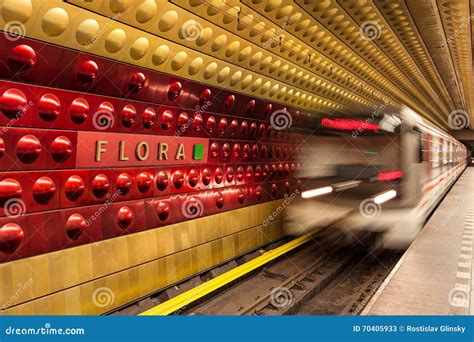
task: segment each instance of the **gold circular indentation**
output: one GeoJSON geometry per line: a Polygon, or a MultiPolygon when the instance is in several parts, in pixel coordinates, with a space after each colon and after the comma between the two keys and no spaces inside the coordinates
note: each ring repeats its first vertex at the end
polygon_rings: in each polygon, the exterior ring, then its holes
{"type": "Polygon", "coordinates": [[[98,34],[100,29],[100,25],[96,20],[92,19],[86,19],[79,24],[76,30],[76,39],[79,44],[84,45],[89,45],[94,43],[98,38],[98,34]]]}
{"type": "Polygon", "coordinates": [[[230,57],[236,53],[240,47],[240,42],[236,40],[228,45],[226,50],[225,55],[226,57],[230,57]]]}
{"type": "Polygon", "coordinates": [[[256,65],[260,60],[261,59],[263,54],[259,51],[253,55],[252,56],[249,61],[249,65],[252,66],[256,65]]]}
{"type": "Polygon", "coordinates": [[[33,5],[31,0],[4,0],[2,8],[1,6],[2,12],[2,17],[6,23],[13,21],[19,21],[25,23],[32,15],[33,9],[33,5]]]}
{"type": "Polygon", "coordinates": [[[157,11],[157,5],[155,0],[145,0],[137,9],[135,16],[136,20],[140,23],[144,23],[148,21],[154,17],[156,15],[157,11]]]}
{"type": "Polygon", "coordinates": [[[241,83],[241,88],[244,89],[248,87],[251,82],[253,78],[252,75],[248,75],[246,76],[245,76],[241,83]]]}
{"type": "Polygon", "coordinates": [[[211,48],[213,52],[216,52],[223,48],[227,42],[227,36],[223,34],[215,38],[214,40],[211,48]]]}
{"type": "Polygon", "coordinates": [[[272,57],[270,56],[268,56],[264,58],[261,63],[260,68],[262,70],[269,66],[272,60],[272,57]]]}
{"type": "Polygon", "coordinates": [[[202,67],[204,62],[202,58],[200,57],[196,57],[198,58],[193,59],[188,68],[188,72],[190,75],[194,75],[198,73],[200,71],[202,67]]]}
{"type": "Polygon", "coordinates": [[[110,10],[114,13],[120,13],[125,11],[129,8],[131,1],[132,0],[110,0],[109,6],[110,10]]]}
{"type": "Polygon", "coordinates": [[[165,61],[168,57],[170,50],[168,46],[166,45],[162,45],[155,49],[155,50],[152,57],[152,63],[155,65],[159,65],[165,62],[165,61]]]}
{"type": "Polygon", "coordinates": [[[238,61],[241,62],[248,58],[250,55],[252,51],[252,48],[250,46],[246,46],[248,47],[243,48],[240,52],[238,56],[238,61]]]}
{"type": "Polygon", "coordinates": [[[143,37],[140,37],[133,43],[130,49],[130,55],[133,59],[137,60],[143,57],[147,52],[150,44],[147,38],[143,37]]]}
{"type": "Polygon", "coordinates": [[[214,76],[214,75],[216,72],[218,67],[217,63],[213,62],[206,67],[204,73],[204,77],[205,79],[209,79],[214,76]]]}
{"type": "Polygon", "coordinates": [[[126,41],[126,33],[124,30],[120,29],[115,29],[108,34],[105,40],[105,47],[108,52],[113,53],[114,53],[120,50],[124,45],[126,41]]]}
{"type": "Polygon", "coordinates": [[[265,12],[270,12],[278,8],[280,8],[281,4],[282,4],[282,0],[269,0],[266,5],[264,9],[265,12]]]}
{"type": "Polygon", "coordinates": [[[262,83],[263,82],[261,78],[257,78],[253,83],[251,89],[251,91],[255,91],[259,89],[261,87],[262,83]]]}
{"type": "Polygon", "coordinates": [[[66,29],[69,23],[69,16],[66,10],[60,7],[52,8],[45,13],[42,20],[42,26],[43,32],[49,36],[57,36],[63,33],[66,29]]]}
{"type": "Polygon", "coordinates": [[[220,70],[217,77],[217,81],[220,83],[224,82],[226,80],[230,73],[230,68],[228,67],[224,67],[224,68],[220,70]]]}
{"type": "Polygon", "coordinates": [[[171,63],[171,68],[176,71],[182,68],[184,65],[188,57],[187,53],[183,51],[179,51],[174,57],[171,63]]]}
{"type": "Polygon", "coordinates": [[[161,17],[158,23],[158,27],[160,31],[164,32],[168,31],[172,28],[173,28],[176,23],[178,20],[178,14],[175,10],[172,10],[165,12],[161,17]]]}
{"type": "Polygon", "coordinates": [[[210,39],[212,37],[213,31],[211,28],[204,28],[201,32],[199,36],[196,40],[196,44],[199,46],[205,45],[210,39]]]}
{"type": "Polygon", "coordinates": [[[230,83],[231,86],[235,86],[240,80],[242,76],[242,72],[241,71],[237,71],[231,76],[230,83]]]}
{"type": "Polygon", "coordinates": [[[277,93],[279,89],[279,85],[277,84],[275,84],[270,90],[269,94],[272,98],[276,93],[277,95],[277,93]]]}
{"type": "Polygon", "coordinates": [[[260,91],[262,95],[263,95],[269,91],[271,86],[271,82],[270,81],[266,81],[261,88],[261,91],[260,91]]]}

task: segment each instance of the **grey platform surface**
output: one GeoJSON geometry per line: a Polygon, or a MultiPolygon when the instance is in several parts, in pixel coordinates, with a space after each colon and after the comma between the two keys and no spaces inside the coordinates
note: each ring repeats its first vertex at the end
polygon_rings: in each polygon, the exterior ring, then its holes
{"type": "Polygon", "coordinates": [[[474,314],[474,292],[471,280],[472,270],[472,264],[474,216],[474,167],[468,167],[455,184],[433,214],[417,238],[403,256],[366,308],[363,313],[371,315],[425,315],[474,314]]]}

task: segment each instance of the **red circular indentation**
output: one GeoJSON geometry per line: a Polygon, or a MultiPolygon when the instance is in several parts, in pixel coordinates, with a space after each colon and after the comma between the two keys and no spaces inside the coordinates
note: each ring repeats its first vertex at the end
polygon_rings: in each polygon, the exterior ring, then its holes
{"type": "Polygon", "coordinates": [[[110,187],[110,183],[109,179],[106,175],[102,174],[97,174],[92,181],[92,192],[96,198],[103,198],[108,192],[110,187]]]}
{"type": "Polygon", "coordinates": [[[87,225],[86,221],[82,215],[78,214],[72,214],[68,219],[65,227],[67,236],[72,240],[78,240],[84,232],[87,226],[87,225]]]}
{"type": "Polygon", "coordinates": [[[256,159],[258,155],[259,148],[257,144],[253,144],[255,145],[252,145],[251,152],[251,157],[252,159],[256,159]]]}
{"type": "Polygon", "coordinates": [[[245,200],[245,194],[243,190],[242,189],[238,189],[237,192],[237,199],[240,204],[243,204],[245,200]]]}
{"type": "Polygon", "coordinates": [[[236,180],[240,182],[242,182],[244,178],[244,171],[243,167],[239,166],[237,169],[236,174],[236,180]]]}
{"type": "Polygon", "coordinates": [[[161,118],[161,125],[162,129],[166,130],[170,129],[173,123],[173,114],[170,110],[166,110],[162,113],[161,118]]]}
{"type": "Polygon", "coordinates": [[[266,128],[265,123],[264,125],[263,123],[259,125],[258,130],[258,136],[259,138],[263,138],[265,136],[266,128]]]}
{"type": "Polygon", "coordinates": [[[183,171],[178,170],[176,171],[175,171],[172,177],[173,181],[173,184],[176,189],[180,189],[183,185],[185,180],[185,175],[183,171]]]}
{"type": "Polygon", "coordinates": [[[123,108],[120,115],[122,125],[127,128],[131,128],[135,123],[136,121],[137,113],[135,107],[132,105],[127,105],[123,107],[123,108]]]}
{"type": "Polygon", "coordinates": [[[189,126],[189,117],[187,113],[186,112],[182,112],[179,116],[177,121],[178,127],[181,131],[185,131],[189,126]]]}
{"type": "Polygon", "coordinates": [[[41,153],[41,144],[39,140],[36,136],[32,135],[24,135],[18,142],[16,148],[17,156],[21,162],[26,164],[30,164],[37,160],[41,153]]]}
{"type": "Polygon", "coordinates": [[[285,175],[288,175],[290,172],[290,168],[289,164],[285,163],[284,166],[283,165],[285,175]]]}
{"type": "Polygon", "coordinates": [[[206,124],[206,129],[208,133],[213,133],[215,129],[216,121],[216,119],[212,116],[210,116],[207,121],[206,124]]]}
{"type": "Polygon", "coordinates": [[[168,99],[171,101],[173,101],[177,99],[180,95],[182,91],[182,84],[179,82],[173,82],[170,86],[168,90],[168,99]]]}
{"type": "Polygon", "coordinates": [[[227,120],[226,118],[222,118],[219,122],[219,134],[224,134],[226,129],[227,129],[227,120]]]}
{"type": "Polygon", "coordinates": [[[146,129],[150,129],[155,125],[156,121],[156,117],[157,117],[156,113],[154,109],[150,107],[149,107],[145,109],[142,116],[143,122],[143,127],[146,129]]]}
{"type": "Polygon", "coordinates": [[[10,254],[16,251],[24,238],[24,232],[18,224],[12,223],[7,223],[0,228],[0,252],[10,254]]]}
{"type": "Polygon", "coordinates": [[[72,152],[72,144],[70,140],[66,137],[64,136],[58,136],[51,144],[51,155],[53,159],[53,160],[59,163],[65,162],[70,156],[72,152]]]}
{"type": "Polygon", "coordinates": [[[211,158],[214,159],[216,159],[218,155],[219,151],[219,145],[216,143],[212,143],[209,149],[209,153],[211,158]]]}
{"type": "Polygon", "coordinates": [[[202,177],[201,175],[203,185],[207,186],[208,185],[210,184],[211,178],[211,173],[209,169],[208,168],[204,168],[202,171],[202,177]]]}
{"type": "Polygon", "coordinates": [[[203,119],[201,115],[200,114],[196,114],[193,119],[192,122],[192,127],[195,132],[197,132],[201,131],[202,127],[203,119]]]}
{"type": "Polygon", "coordinates": [[[216,192],[214,195],[215,199],[216,207],[220,209],[224,206],[224,197],[222,193],[220,192],[216,192]]]}
{"type": "Polygon", "coordinates": [[[261,158],[265,159],[267,157],[268,149],[266,145],[262,145],[260,149],[260,152],[261,158]]]}
{"type": "Polygon", "coordinates": [[[142,172],[135,177],[137,187],[140,193],[144,193],[148,192],[151,187],[153,180],[153,178],[151,174],[147,172],[142,172]]]}
{"type": "Polygon", "coordinates": [[[272,137],[273,129],[271,125],[268,125],[266,130],[266,134],[268,138],[271,138],[272,137]]]}
{"type": "Polygon", "coordinates": [[[243,138],[244,137],[247,135],[248,131],[248,125],[247,121],[242,121],[240,128],[240,134],[243,138]]]}
{"type": "Polygon", "coordinates": [[[79,67],[79,69],[77,73],[77,78],[80,83],[84,86],[89,84],[93,82],[97,77],[97,76],[99,69],[97,63],[91,60],[87,60],[89,61],[84,61],[79,67]]]}
{"type": "Polygon", "coordinates": [[[228,183],[231,183],[234,179],[234,169],[232,167],[228,167],[226,171],[226,179],[228,183]]]}
{"type": "Polygon", "coordinates": [[[212,94],[211,90],[207,88],[202,91],[199,100],[199,104],[201,107],[206,106],[210,106],[210,101],[212,94]]]}
{"type": "Polygon", "coordinates": [[[290,171],[293,172],[296,170],[296,165],[293,163],[291,163],[290,166],[290,171]]]}
{"type": "Polygon", "coordinates": [[[117,222],[120,228],[125,230],[126,229],[130,226],[133,221],[134,216],[133,212],[129,207],[125,206],[119,209],[117,213],[117,222]]]}
{"type": "Polygon", "coordinates": [[[116,184],[116,188],[119,195],[123,196],[127,195],[130,191],[132,187],[132,180],[130,176],[126,173],[122,173],[117,176],[116,184]]]}
{"type": "Polygon", "coordinates": [[[271,194],[273,198],[277,197],[278,195],[278,188],[276,184],[272,184],[271,189],[271,194]]]}
{"type": "Polygon", "coordinates": [[[259,185],[255,190],[255,194],[257,199],[260,200],[262,199],[262,189],[259,185]]]}
{"type": "Polygon", "coordinates": [[[3,156],[5,152],[5,144],[3,138],[0,138],[0,158],[3,157],[3,156]]]}
{"type": "Polygon", "coordinates": [[[19,182],[16,180],[12,178],[6,178],[0,182],[0,206],[4,206],[5,202],[13,198],[21,198],[22,194],[22,188],[19,182]]]}
{"type": "Polygon", "coordinates": [[[267,104],[264,109],[263,111],[263,115],[265,118],[269,116],[272,111],[272,107],[273,108],[272,104],[267,104]]]}
{"type": "Polygon", "coordinates": [[[284,168],[283,170],[283,166],[280,162],[280,164],[278,164],[278,170],[277,168],[279,176],[282,176],[283,174],[284,168]]]}
{"type": "Polygon", "coordinates": [[[11,69],[16,72],[20,72],[21,73],[26,72],[33,68],[36,62],[36,54],[33,48],[27,45],[16,45],[10,52],[8,58],[8,64],[11,69]]]}
{"type": "Polygon", "coordinates": [[[164,201],[160,201],[157,205],[157,213],[158,217],[161,221],[165,221],[169,216],[170,210],[170,206],[168,202],[164,201]]]}
{"type": "Polygon", "coordinates": [[[37,104],[38,112],[39,116],[46,122],[51,122],[55,120],[59,116],[61,109],[61,104],[58,98],[53,94],[44,94],[40,99],[37,104]]]}
{"type": "Polygon", "coordinates": [[[83,195],[85,188],[84,182],[80,176],[78,176],[75,175],[70,177],[66,180],[64,187],[65,195],[70,201],[76,201],[83,195]]]}
{"type": "Polygon", "coordinates": [[[230,124],[229,131],[230,135],[233,136],[237,135],[238,131],[238,121],[236,120],[232,120],[230,124]]]}
{"type": "Polygon", "coordinates": [[[291,187],[289,182],[287,180],[284,184],[285,189],[285,193],[288,194],[291,192],[291,187]]]}
{"type": "Polygon", "coordinates": [[[159,171],[156,177],[156,178],[155,182],[157,187],[160,191],[164,191],[167,187],[169,182],[168,174],[164,171],[162,170],[163,171],[159,171]]]}
{"type": "Polygon", "coordinates": [[[131,75],[128,85],[128,87],[129,91],[133,93],[137,93],[145,87],[146,80],[146,76],[142,73],[140,72],[136,72],[131,75]]]}
{"type": "Polygon", "coordinates": [[[243,150],[242,155],[243,159],[248,159],[250,151],[250,146],[249,144],[246,144],[243,146],[243,150]]]}
{"type": "Polygon", "coordinates": [[[247,181],[251,181],[254,175],[253,167],[252,166],[248,166],[246,169],[246,177],[247,181]]]}
{"type": "Polygon", "coordinates": [[[230,111],[233,107],[235,103],[235,96],[233,95],[229,95],[226,99],[224,103],[225,109],[226,111],[230,111]]]}
{"type": "Polygon", "coordinates": [[[69,108],[69,114],[72,121],[77,124],[81,124],[85,122],[88,117],[88,115],[90,108],[88,103],[86,99],[82,98],[78,98],[74,99],[69,108]]]}
{"type": "Polygon", "coordinates": [[[266,179],[268,176],[270,172],[270,167],[269,169],[268,165],[265,165],[263,169],[262,174],[263,179],[266,179]]]}
{"type": "Polygon", "coordinates": [[[256,181],[260,181],[262,173],[262,170],[260,166],[256,166],[255,170],[254,177],[256,181]]]}
{"type": "Polygon", "coordinates": [[[225,159],[229,158],[231,150],[230,145],[227,143],[225,143],[222,147],[222,155],[224,159],[225,159]]]}
{"type": "Polygon", "coordinates": [[[257,124],[254,122],[253,121],[250,125],[249,131],[249,135],[252,137],[255,137],[257,129],[257,124]]]}
{"type": "Polygon", "coordinates": [[[247,115],[250,115],[253,111],[255,107],[255,100],[250,100],[252,101],[249,101],[247,105],[246,110],[247,115]]]}
{"type": "Polygon", "coordinates": [[[220,168],[216,168],[214,175],[214,179],[217,184],[220,184],[222,182],[223,178],[223,170],[220,168]]]}
{"type": "Polygon", "coordinates": [[[237,143],[233,145],[232,151],[232,155],[234,159],[238,159],[240,157],[241,149],[240,144],[237,143]]]}
{"type": "Polygon", "coordinates": [[[191,187],[195,187],[198,183],[199,179],[199,171],[196,169],[191,169],[188,173],[187,180],[188,178],[188,183],[191,187]]]}
{"type": "Polygon", "coordinates": [[[270,173],[272,177],[275,177],[277,173],[277,166],[276,164],[272,164],[271,167],[271,171],[270,173]]]}
{"type": "Polygon", "coordinates": [[[32,191],[33,197],[36,202],[40,204],[46,204],[54,197],[56,190],[56,186],[54,182],[51,178],[47,177],[39,177],[33,185],[32,191]]]}
{"type": "Polygon", "coordinates": [[[0,108],[3,114],[7,117],[11,119],[16,118],[14,119],[19,119],[26,112],[27,108],[27,99],[25,95],[22,91],[17,89],[12,88],[5,91],[0,98],[0,108]]]}

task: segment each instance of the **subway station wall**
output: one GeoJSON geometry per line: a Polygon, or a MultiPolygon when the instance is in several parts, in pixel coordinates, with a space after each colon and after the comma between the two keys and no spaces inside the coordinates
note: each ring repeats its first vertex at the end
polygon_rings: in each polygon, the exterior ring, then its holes
{"type": "MultiPolygon", "coordinates": [[[[296,175],[304,166],[297,158],[305,150],[304,135],[288,132],[269,118],[281,111],[297,127],[305,106],[297,107],[284,103],[286,92],[273,100],[268,92],[241,86],[241,80],[221,72],[226,66],[201,70],[193,77],[178,72],[176,59],[161,70],[148,64],[163,57],[155,52],[165,50],[150,36],[157,48],[147,64],[135,55],[142,50],[132,44],[128,54],[110,55],[110,40],[81,44],[94,24],[89,20],[106,21],[104,17],[59,1],[24,1],[12,5],[12,1],[2,1],[2,26],[5,31],[12,20],[21,22],[26,28],[26,36],[0,35],[0,206],[0,276],[3,286],[0,295],[1,314],[100,314],[153,292],[282,237],[281,217],[277,215],[264,224],[286,196],[302,187],[296,175]],[[109,289],[113,300],[103,305],[99,302],[100,289],[109,289]],[[65,12],[71,21],[61,29],[65,12]]],[[[133,37],[138,31],[112,21],[111,26],[118,25],[133,37]]],[[[106,27],[107,32],[113,32],[114,27],[106,27]]]]}

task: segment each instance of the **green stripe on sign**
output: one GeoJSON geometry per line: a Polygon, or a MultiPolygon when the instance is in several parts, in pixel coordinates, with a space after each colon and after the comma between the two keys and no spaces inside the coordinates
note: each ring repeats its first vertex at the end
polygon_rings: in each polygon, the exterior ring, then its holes
{"type": "Polygon", "coordinates": [[[193,159],[196,160],[201,160],[204,158],[204,154],[205,148],[204,144],[194,144],[193,153],[193,159]]]}

